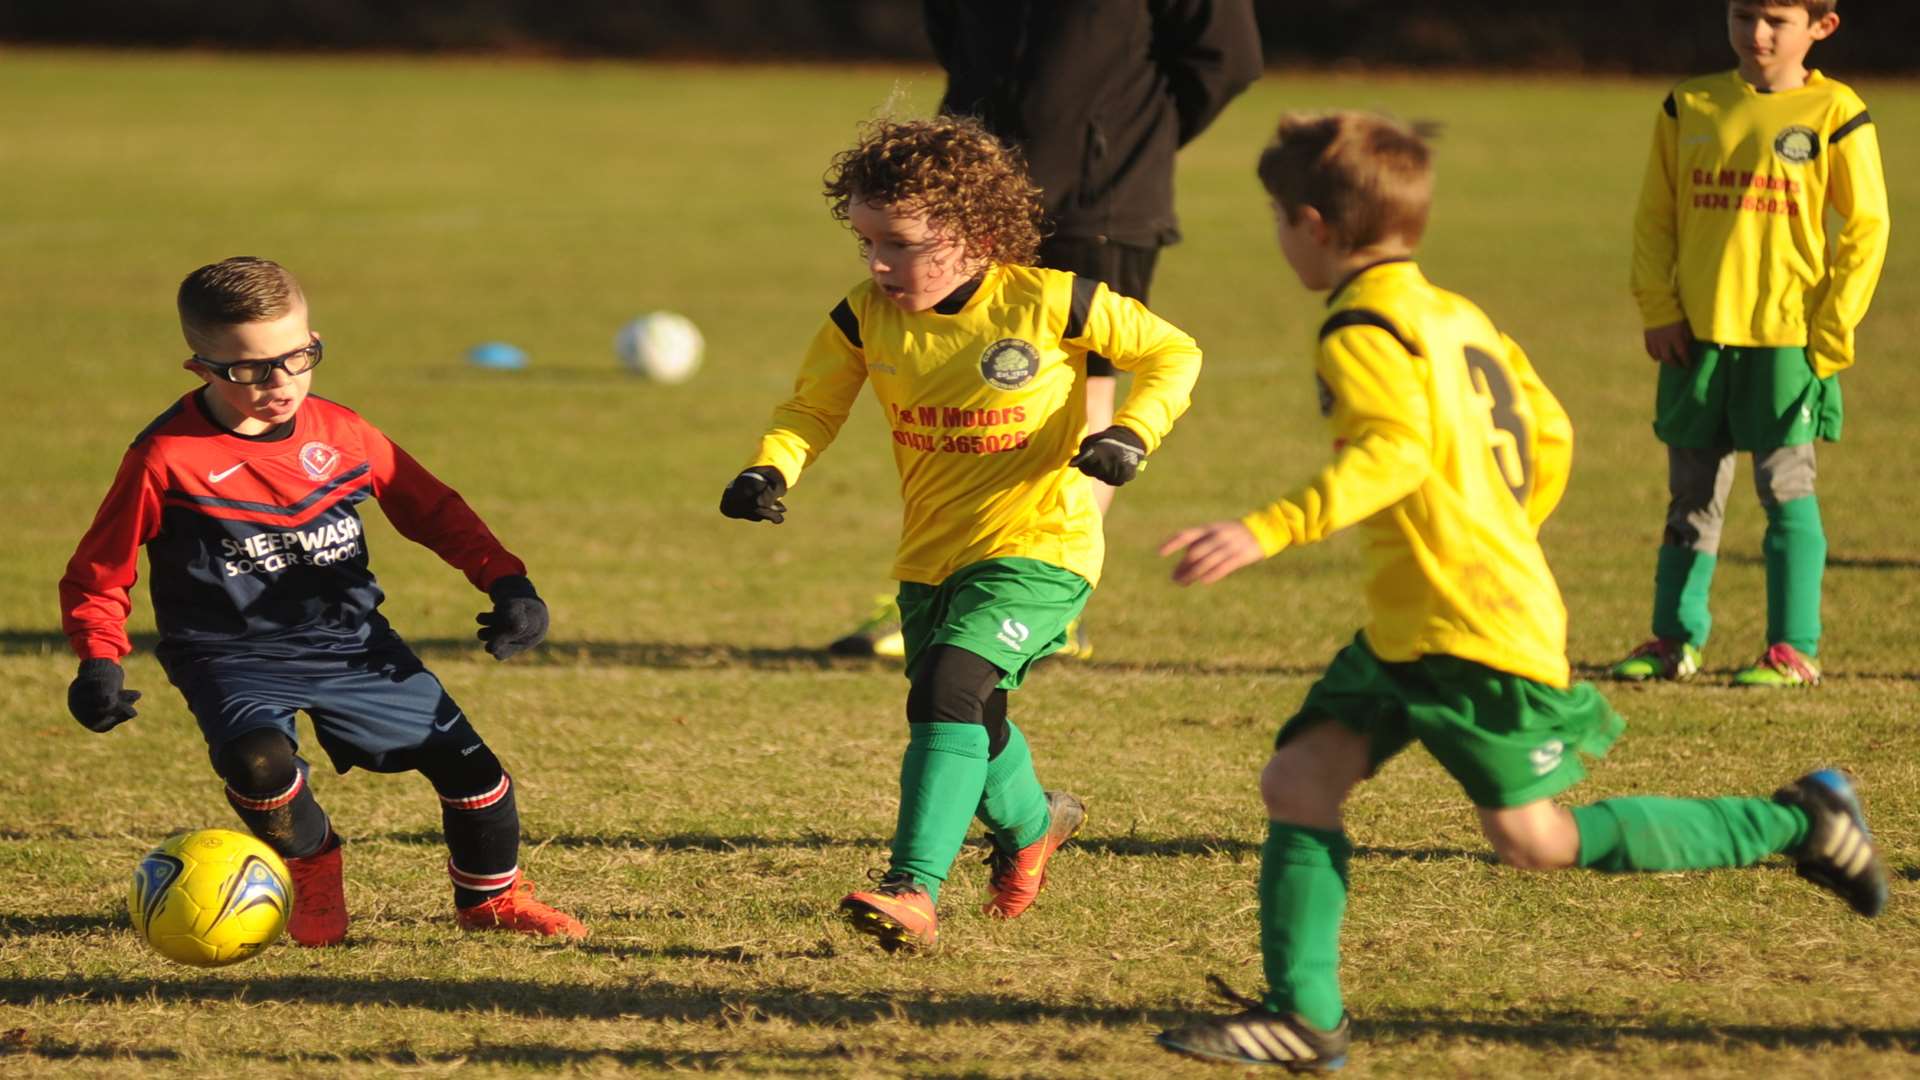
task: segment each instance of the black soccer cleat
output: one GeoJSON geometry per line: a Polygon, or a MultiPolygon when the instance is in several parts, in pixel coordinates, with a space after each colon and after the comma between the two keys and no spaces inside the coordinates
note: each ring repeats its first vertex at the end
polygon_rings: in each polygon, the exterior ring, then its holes
{"type": "Polygon", "coordinates": [[[1874,844],[1859,801],[1847,774],[1837,769],[1823,769],[1805,775],[1774,793],[1774,801],[1801,809],[1808,816],[1809,828],[1805,841],[1790,854],[1796,861],[1798,875],[1844,898],[1857,913],[1869,917],[1877,916],[1884,908],[1889,892],[1888,871],[1874,844]]]}
{"type": "Polygon", "coordinates": [[[1350,1018],[1343,1016],[1339,1025],[1330,1031],[1316,1028],[1297,1014],[1282,1014],[1269,1011],[1260,1003],[1233,992],[1217,976],[1208,976],[1209,982],[1227,1000],[1245,1006],[1242,1012],[1200,1021],[1185,1027],[1161,1032],[1155,1041],[1165,1049],[1200,1058],[1245,1065],[1282,1067],[1297,1073],[1328,1073],[1345,1066],[1350,1044],[1350,1018]]]}

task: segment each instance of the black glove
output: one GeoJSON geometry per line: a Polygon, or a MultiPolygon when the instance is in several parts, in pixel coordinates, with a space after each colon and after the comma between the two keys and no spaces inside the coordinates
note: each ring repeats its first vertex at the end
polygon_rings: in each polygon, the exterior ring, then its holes
{"type": "Polygon", "coordinates": [[[1115,487],[1123,485],[1133,479],[1144,466],[1147,454],[1144,443],[1136,433],[1123,425],[1115,425],[1083,438],[1078,453],[1067,463],[1093,478],[1115,487]]]}
{"type": "Polygon", "coordinates": [[[119,663],[109,658],[92,658],[80,661],[77,677],[70,684],[68,695],[68,709],[81,725],[94,732],[103,733],[138,714],[132,704],[142,696],[139,691],[123,689],[124,673],[119,663]]]}
{"type": "Polygon", "coordinates": [[[478,615],[476,621],[481,627],[476,636],[483,642],[488,653],[502,661],[540,644],[545,639],[549,624],[548,606],[538,597],[530,580],[524,576],[513,575],[497,579],[488,591],[495,604],[492,612],[478,615]]]}
{"type": "Polygon", "coordinates": [[[779,470],[770,466],[758,466],[742,471],[724,490],[720,503],[720,511],[726,517],[751,521],[766,521],[776,524],[783,523],[786,508],[781,500],[787,490],[787,483],[779,470]]]}

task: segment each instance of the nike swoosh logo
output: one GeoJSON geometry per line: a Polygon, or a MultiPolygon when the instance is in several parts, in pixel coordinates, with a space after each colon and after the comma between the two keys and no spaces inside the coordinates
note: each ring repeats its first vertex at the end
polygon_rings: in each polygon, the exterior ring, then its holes
{"type": "Polygon", "coordinates": [[[209,471],[207,475],[210,482],[217,483],[221,481],[243,467],[244,462],[235,465],[221,472],[217,472],[209,471]]]}
{"type": "Polygon", "coordinates": [[[456,713],[443,724],[437,721],[433,722],[432,726],[436,731],[443,732],[450,730],[452,726],[464,718],[464,714],[460,712],[456,713]]]}

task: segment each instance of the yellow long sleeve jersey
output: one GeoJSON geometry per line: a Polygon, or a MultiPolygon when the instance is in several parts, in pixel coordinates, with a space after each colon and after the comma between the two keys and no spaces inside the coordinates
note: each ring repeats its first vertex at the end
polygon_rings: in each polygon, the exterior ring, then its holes
{"type": "Polygon", "coordinates": [[[1830,375],[1854,363],[1854,330],[1865,314],[1884,264],[1889,226],[1888,202],[1875,127],[1862,100],[1848,87],[1813,70],[1802,88],[1763,94],[1732,71],[1683,81],[1665,100],[1658,116],[1635,221],[1631,284],[1646,328],[1687,321],[1695,338],[1735,346],[1806,347],[1819,376],[1830,375]],[[1829,236],[1827,210],[1839,219],[1838,231],[1829,236]]]}
{"type": "Polygon", "coordinates": [[[868,281],[854,287],[825,320],[809,348],[792,397],[777,408],[749,466],[773,465],[792,484],[837,435],[864,383],[870,383],[888,426],[903,502],[902,534],[892,574],[899,580],[935,585],[965,565],[995,557],[1026,557],[1060,566],[1097,585],[1104,555],[1101,521],[1088,476],[1067,466],[1085,432],[1085,353],[1096,351],[1136,377],[1115,421],[1138,434],[1151,454],[1188,406],[1202,356],[1192,338],[1134,301],[1068,272],[998,264],[987,271],[971,295],[919,313],[904,312],[868,281]]]}
{"type": "Polygon", "coordinates": [[[1564,492],[1571,461],[1572,434],[1567,415],[1536,374],[1522,349],[1468,300],[1431,285],[1412,261],[1398,258],[1363,268],[1334,291],[1319,336],[1316,365],[1322,410],[1334,434],[1335,459],[1304,487],[1244,520],[1269,556],[1358,523],[1367,531],[1369,568],[1367,643],[1382,660],[1404,662],[1435,653],[1456,656],[1555,686],[1567,685],[1564,605],[1535,534],[1564,492]]]}

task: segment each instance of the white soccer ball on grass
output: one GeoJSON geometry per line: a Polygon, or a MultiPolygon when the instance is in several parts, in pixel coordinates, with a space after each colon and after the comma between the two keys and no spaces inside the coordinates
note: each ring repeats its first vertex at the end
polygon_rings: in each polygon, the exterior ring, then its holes
{"type": "Polygon", "coordinates": [[[654,381],[669,384],[684,383],[699,370],[704,350],[704,340],[698,328],[685,316],[669,311],[656,311],[636,318],[621,328],[614,341],[615,352],[623,366],[635,373],[654,381]]]}

